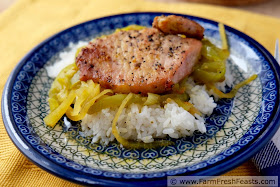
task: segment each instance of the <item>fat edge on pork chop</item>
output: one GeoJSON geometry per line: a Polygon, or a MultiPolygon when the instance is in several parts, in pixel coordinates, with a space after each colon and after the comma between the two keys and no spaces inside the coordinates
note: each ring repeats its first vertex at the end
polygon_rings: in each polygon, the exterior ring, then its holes
{"type": "MultiPolygon", "coordinates": [[[[177,34],[170,33],[169,31],[163,32],[161,27],[168,28],[168,21],[164,21],[164,19],[170,20],[170,16],[159,16],[165,24],[159,24],[153,23],[153,28],[147,28],[140,30],[121,31],[101,38],[97,38],[81,50],[76,59],[76,63],[80,70],[80,80],[85,81],[90,79],[99,84],[104,88],[108,88],[117,93],[155,93],[160,94],[171,90],[173,86],[185,77],[191,74],[194,66],[199,61],[202,45],[201,41],[194,38],[184,38],[177,35],[181,28],[181,24],[184,20],[189,23],[194,22],[188,19],[178,16],[172,16],[172,22],[169,21],[172,26],[172,30],[176,30],[176,18],[178,23],[177,34]]],[[[198,32],[205,31],[201,25],[198,32]]],[[[185,29],[182,33],[188,36],[185,29]]],[[[196,28],[198,23],[194,23],[196,28]]],[[[188,27],[193,27],[191,23],[188,27]]],[[[155,20],[160,19],[156,16],[155,20]]]]}

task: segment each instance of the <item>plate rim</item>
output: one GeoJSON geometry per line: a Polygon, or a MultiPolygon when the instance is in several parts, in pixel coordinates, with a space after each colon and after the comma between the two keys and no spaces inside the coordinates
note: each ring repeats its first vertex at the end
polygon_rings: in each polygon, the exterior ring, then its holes
{"type": "MultiPolygon", "coordinates": [[[[200,17],[183,14],[179,14],[167,12],[130,12],[132,13],[116,14],[86,21],[70,27],[59,32],[49,37],[41,42],[26,54],[17,64],[11,73],[3,89],[1,106],[2,116],[5,128],[10,138],[14,144],[28,159],[41,168],[55,175],[73,182],[81,184],[91,184],[92,180],[82,179],[76,180],[73,176],[79,177],[86,176],[96,180],[94,184],[113,185],[123,184],[124,181],[113,178],[107,178],[96,176],[90,176],[83,173],[79,173],[70,170],[59,165],[45,157],[45,156],[30,145],[19,131],[11,119],[11,111],[9,106],[12,88],[11,82],[12,84],[16,78],[17,74],[30,56],[48,42],[60,35],[67,32],[72,29],[79,27],[90,22],[120,16],[142,14],[171,14],[185,16],[206,22],[208,23],[217,24],[218,22],[200,17]],[[72,173],[74,175],[68,175],[63,172],[58,174],[58,169],[72,173]],[[45,162],[54,165],[48,167],[42,163],[42,157],[45,162]],[[24,146],[30,147],[28,149],[24,148],[24,146]]],[[[232,155],[229,156],[221,162],[216,163],[195,171],[192,175],[205,175],[211,173],[218,175],[232,169],[249,159],[261,149],[271,139],[278,129],[280,118],[279,119],[280,111],[280,106],[276,106],[269,125],[256,136],[254,141],[248,144],[232,155]]],[[[280,69],[278,63],[266,49],[254,39],[244,33],[233,28],[225,25],[226,29],[232,31],[239,36],[240,36],[247,41],[261,52],[262,56],[264,56],[272,67],[275,72],[275,79],[279,85],[279,75],[280,69]]],[[[134,184],[131,180],[124,179],[131,182],[126,184],[136,185],[142,184],[157,185],[159,184],[166,185],[166,176],[163,177],[153,178],[150,180],[143,181],[143,179],[132,179],[138,182],[134,184]]],[[[278,94],[277,104],[279,104],[280,98],[278,94]]]]}

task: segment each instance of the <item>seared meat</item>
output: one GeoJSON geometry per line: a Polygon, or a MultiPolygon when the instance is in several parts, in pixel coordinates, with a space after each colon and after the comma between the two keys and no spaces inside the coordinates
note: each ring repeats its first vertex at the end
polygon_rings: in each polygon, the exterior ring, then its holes
{"type": "Polygon", "coordinates": [[[204,28],[196,22],[180,16],[171,15],[169,16],[161,16],[155,17],[153,23],[153,27],[158,29],[166,34],[183,34],[187,36],[188,37],[193,38],[202,39],[204,35],[204,28]]]}
{"type": "Polygon", "coordinates": [[[166,35],[154,27],[140,30],[121,31],[105,37],[96,39],[87,46],[81,50],[76,59],[76,63],[80,70],[80,79],[84,81],[91,79],[95,82],[99,83],[103,88],[110,88],[116,92],[127,93],[131,92],[136,93],[162,93],[171,90],[173,85],[178,82],[191,73],[195,64],[199,59],[202,46],[201,41],[191,38],[185,38],[175,35],[166,35]]]}

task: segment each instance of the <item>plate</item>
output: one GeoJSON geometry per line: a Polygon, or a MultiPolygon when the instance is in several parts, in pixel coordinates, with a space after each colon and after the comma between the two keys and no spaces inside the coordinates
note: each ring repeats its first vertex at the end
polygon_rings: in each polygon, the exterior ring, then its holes
{"type": "MultiPolygon", "coordinates": [[[[272,137],[278,128],[279,124],[279,65],[267,50],[250,37],[232,28],[225,26],[229,42],[231,55],[228,61],[228,67],[233,77],[235,84],[243,80],[254,73],[258,73],[258,78],[248,85],[241,88],[234,99],[222,99],[218,101],[218,105],[212,115],[206,118],[207,126],[207,132],[203,134],[195,132],[194,136],[173,140],[175,145],[156,149],[138,150],[129,150],[122,148],[115,142],[107,146],[96,144],[90,144],[90,140],[77,133],[77,129],[72,128],[66,133],[60,123],[53,128],[46,127],[43,122],[43,118],[48,114],[49,110],[47,99],[49,90],[53,80],[47,75],[46,66],[52,64],[60,58],[58,53],[70,51],[69,43],[76,43],[80,41],[88,41],[100,35],[112,33],[114,29],[133,24],[151,26],[154,17],[169,13],[130,13],[101,18],[83,23],[63,31],[51,37],[40,44],[27,54],[18,64],[11,74],[6,84],[2,99],[2,115],[7,132],[14,143],[22,153],[38,166],[51,173],[64,179],[81,184],[98,184],[114,186],[119,185],[166,185],[167,176],[178,175],[198,175],[211,176],[221,174],[237,166],[251,157],[261,149],[272,137]]],[[[205,36],[218,45],[221,45],[217,22],[201,18],[184,15],[200,23],[205,29],[205,36]]]]}

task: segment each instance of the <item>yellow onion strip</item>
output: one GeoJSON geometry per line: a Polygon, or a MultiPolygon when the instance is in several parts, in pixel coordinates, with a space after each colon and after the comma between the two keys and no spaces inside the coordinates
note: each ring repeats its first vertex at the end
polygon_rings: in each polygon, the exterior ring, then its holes
{"type": "Polygon", "coordinates": [[[48,99],[50,110],[51,112],[55,110],[60,104],[58,100],[54,98],[50,98],[48,99]]]}
{"type": "Polygon", "coordinates": [[[76,97],[75,90],[71,90],[68,96],[67,97],[57,108],[44,118],[44,120],[45,124],[51,127],[54,127],[55,125],[65,113],[70,105],[71,105],[75,98],[76,97]]]}
{"type": "Polygon", "coordinates": [[[119,107],[124,99],[126,98],[127,94],[117,94],[112,96],[104,95],[107,97],[102,96],[96,103],[89,108],[88,113],[88,114],[92,114],[101,111],[103,109],[111,107],[119,107]]]}
{"type": "MultiPolygon", "coordinates": [[[[70,106],[66,112],[66,116],[73,121],[78,121],[83,119],[87,113],[87,112],[91,106],[95,103],[95,101],[101,97],[102,96],[108,93],[113,93],[113,91],[109,89],[105,89],[107,90],[104,90],[100,93],[95,96],[91,99],[87,101],[85,101],[84,105],[80,108],[82,108],[78,115],[72,115],[73,113],[73,108],[71,107],[70,106]]],[[[99,88],[98,87],[101,85],[98,85],[95,89],[95,90],[99,88]]],[[[97,93],[96,92],[94,93],[93,94],[93,95],[97,93]]]]}
{"type": "Polygon", "coordinates": [[[78,69],[75,63],[73,63],[64,68],[58,75],[52,84],[51,88],[49,92],[49,97],[54,105],[50,106],[51,110],[52,113],[57,106],[58,105],[53,103],[55,102],[53,101],[56,100],[58,104],[62,103],[67,97],[69,93],[69,91],[71,84],[71,80],[70,80],[73,76],[78,70],[78,69]]]}
{"type": "Polygon", "coordinates": [[[125,107],[128,103],[133,97],[134,95],[131,93],[129,93],[120,106],[113,120],[112,127],[112,134],[115,136],[116,140],[126,148],[135,149],[139,149],[143,148],[146,149],[158,147],[163,146],[167,146],[173,144],[173,142],[164,140],[156,141],[149,143],[140,142],[134,141],[130,141],[120,136],[116,126],[118,119],[122,112],[125,107]]]}
{"type": "Polygon", "coordinates": [[[196,115],[194,114],[199,114],[197,115],[202,116],[201,112],[196,108],[195,108],[193,104],[188,102],[184,102],[186,105],[190,107],[188,111],[188,112],[194,116],[196,115]]]}
{"type": "Polygon", "coordinates": [[[253,75],[247,79],[234,86],[234,88],[228,93],[224,93],[220,91],[220,90],[216,88],[214,84],[206,84],[208,90],[213,90],[214,93],[220,98],[231,98],[235,97],[236,94],[240,88],[248,84],[252,81],[256,79],[257,77],[257,75],[255,74],[253,75]]]}
{"type": "Polygon", "coordinates": [[[196,115],[194,114],[197,114],[201,116],[202,115],[200,111],[194,107],[194,105],[188,102],[185,102],[178,98],[172,98],[174,99],[169,98],[165,101],[168,103],[172,102],[170,101],[175,101],[173,102],[177,103],[178,106],[183,108],[183,109],[187,111],[194,116],[196,115]]]}
{"type": "Polygon", "coordinates": [[[96,85],[92,80],[90,80],[85,83],[86,82],[81,82],[81,84],[80,88],[76,90],[76,96],[77,94],[76,100],[74,105],[74,109],[71,113],[72,116],[78,115],[81,110],[82,106],[85,102],[92,94],[92,98],[93,97],[100,93],[100,86],[96,85]]]}
{"type": "Polygon", "coordinates": [[[219,23],[218,26],[219,26],[219,30],[222,43],[222,49],[227,50],[228,50],[228,44],[225,31],[224,25],[221,23],[219,23]]]}

